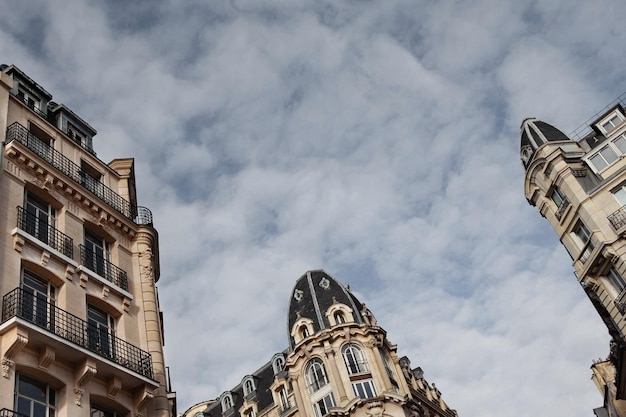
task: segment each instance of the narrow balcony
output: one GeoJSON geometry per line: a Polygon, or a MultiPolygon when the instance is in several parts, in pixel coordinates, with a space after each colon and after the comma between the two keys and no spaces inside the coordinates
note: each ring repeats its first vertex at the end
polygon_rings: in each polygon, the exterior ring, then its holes
{"type": "Polygon", "coordinates": [[[153,379],[153,372],[151,354],[117,337],[105,330],[87,322],[74,315],[51,304],[46,299],[26,289],[16,288],[4,296],[2,302],[2,324],[12,318],[17,317],[35,325],[44,330],[76,345],[86,349],[97,355],[122,366],[147,378],[153,379]]]}
{"type": "Polygon", "coordinates": [[[608,219],[616,232],[626,225],[626,206],[623,206],[608,216],[608,219]]]}
{"type": "Polygon", "coordinates": [[[126,200],[111,189],[100,182],[94,179],[79,166],[44,142],[31,133],[23,126],[16,121],[7,128],[6,143],[8,144],[15,140],[25,146],[44,160],[90,192],[124,216],[131,220],[135,219],[137,210],[126,200]]]}
{"type": "Polygon", "coordinates": [[[113,264],[100,255],[90,250],[83,245],[79,245],[80,249],[81,264],[105,279],[110,282],[128,292],[128,280],[126,271],[113,264]]]}
{"type": "Polygon", "coordinates": [[[17,219],[17,227],[56,250],[62,253],[69,258],[73,259],[73,239],[58,230],[48,223],[48,219],[39,218],[35,215],[26,211],[23,207],[17,207],[18,212],[17,219]]]}
{"type": "Polygon", "coordinates": [[[14,411],[6,408],[2,408],[1,410],[0,408],[0,417],[29,417],[14,411]]]}

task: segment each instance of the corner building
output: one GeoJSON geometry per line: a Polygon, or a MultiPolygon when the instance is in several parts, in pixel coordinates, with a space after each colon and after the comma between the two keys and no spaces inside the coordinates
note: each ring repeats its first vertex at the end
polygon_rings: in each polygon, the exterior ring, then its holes
{"type": "Polygon", "coordinates": [[[168,417],[175,414],[175,395],[169,387],[163,355],[163,327],[156,286],[159,276],[158,234],[154,228],[150,211],[137,205],[133,159],[116,159],[107,164],[98,158],[92,144],[97,131],[65,105],[53,102],[51,94],[15,66],[1,65],[0,70],[0,130],[4,136],[0,158],[0,291],[2,310],[0,325],[0,417],[59,417],[168,417]]]}
{"type": "Polygon", "coordinates": [[[625,94],[568,136],[556,127],[534,118],[525,119],[521,126],[520,156],[525,170],[524,192],[527,199],[549,222],[572,259],[576,277],[606,326],[611,337],[609,358],[592,363],[593,379],[604,399],[604,405],[594,410],[597,416],[626,416],[626,168],[626,114],[624,107],[625,94]]]}
{"type": "Polygon", "coordinates": [[[292,292],[288,313],[288,349],[274,354],[270,361],[254,372],[243,377],[240,384],[221,394],[219,398],[203,402],[190,408],[184,413],[184,417],[312,417],[335,416],[381,417],[385,416],[406,417],[456,417],[457,413],[447,406],[435,384],[429,385],[419,367],[412,369],[408,358],[396,356],[397,347],[389,342],[384,331],[377,323],[373,314],[344,286],[322,270],[314,270],[306,273],[298,279],[292,292]]]}

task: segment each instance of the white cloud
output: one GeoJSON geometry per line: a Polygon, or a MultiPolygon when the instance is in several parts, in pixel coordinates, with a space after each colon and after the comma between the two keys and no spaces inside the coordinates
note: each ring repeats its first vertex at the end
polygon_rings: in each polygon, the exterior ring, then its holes
{"type": "Polygon", "coordinates": [[[0,17],[0,47],[4,62],[16,64],[100,131],[94,144],[101,159],[135,156],[140,204],[152,209],[161,240],[160,296],[165,314],[167,360],[181,408],[214,397],[234,385],[287,345],[286,313],[289,294],[296,279],[308,269],[323,268],[351,286],[389,332],[389,337],[442,391],[447,402],[463,416],[587,415],[602,402],[589,378],[591,360],[608,354],[608,334],[572,274],[569,260],[549,226],[523,198],[523,170],[518,158],[518,129],[523,117],[536,116],[570,131],[620,93],[623,35],[624,8],[616,2],[541,2],[531,5],[483,0],[479,2],[313,2],[156,2],[106,5],[74,0],[67,7],[25,0],[0,17]],[[28,34],[16,21],[43,21],[39,30],[28,34]]]}

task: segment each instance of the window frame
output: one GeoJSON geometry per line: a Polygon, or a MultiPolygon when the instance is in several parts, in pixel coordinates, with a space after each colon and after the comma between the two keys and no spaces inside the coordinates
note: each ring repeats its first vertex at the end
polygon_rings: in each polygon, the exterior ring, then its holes
{"type": "Polygon", "coordinates": [[[368,378],[369,379],[364,379],[352,381],[351,383],[354,394],[358,397],[362,399],[372,398],[377,396],[377,395],[374,383],[372,379],[368,378]],[[369,387],[369,393],[367,392],[369,387]]]}
{"type": "Polygon", "coordinates": [[[50,415],[51,409],[53,415],[57,415],[57,400],[58,394],[56,390],[47,383],[38,379],[18,373],[16,372],[14,388],[14,398],[13,402],[15,411],[26,417],[30,417],[34,416],[34,408],[37,404],[45,410],[45,415],[50,415]],[[21,381],[35,387],[45,395],[45,399],[42,401],[38,398],[29,397],[27,392],[21,392],[20,389],[26,389],[21,386],[21,381]],[[29,409],[26,413],[23,407],[27,404],[29,409]]]}
{"type": "Polygon", "coordinates": [[[306,376],[305,380],[310,394],[313,394],[319,391],[330,383],[323,361],[319,358],[313,358],[307,365],[305,372],[306,376]]]}
{"type": "Polygon", "coordinates": [[[368,373],[370,372],[366,357],[361,347],[356,344],[352,343],[348,343],[341,348],[341,351],[345,366],[347,371],[350,376],[358,375],[368,373]]]}

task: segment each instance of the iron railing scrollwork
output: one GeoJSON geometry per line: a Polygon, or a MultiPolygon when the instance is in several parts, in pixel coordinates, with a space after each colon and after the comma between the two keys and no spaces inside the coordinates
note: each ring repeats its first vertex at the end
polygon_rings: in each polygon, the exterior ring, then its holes
{"type": "Polygon", "coordinates": [[[73,258],[73,239],[58,230],[49,223],[47,219],[38,218],[37,216],[27,211],[22,207],[17,207],[18,212],[17,221],[17,227],[46,244],[62,253],[69,258],[73,258]]]}
{"type": "Polygon", "coordinates": [[[82,319],[50,303],[45,297],[23,288],[16,288],[4,296],[2,302],[2,323],[16,316],[59,337],[144,376],[153,379],[152,357],[149,353],[82,319]]]}
{"type": "Polygon", "coordinates": [[[608,219],[612,225],[615,231],[617,231],[626,225],[626,206],[623,206],[608,216],[608,219]]]}
{"type": "Polygon", "coordinates": [[[7,144],[15,140],[19,142],[35,153],[51,165],[85,188],[97,197],[130,220],[134,220],[137,214],[137,209],[133,205],[111,189],[100,182],[91,176],[79,166],[30,132],[23,126],[16,121],[7,128],[6,141],[7,144]]]}
{"type": "Polygon", "coordinates": [[[105,279],[123,289],[127,291],[128,289],[128,279],[126,271],[118,267],[100,255],[87,248],[83,244],[79,245],[80,251],[81,264],[105,279]]]}

